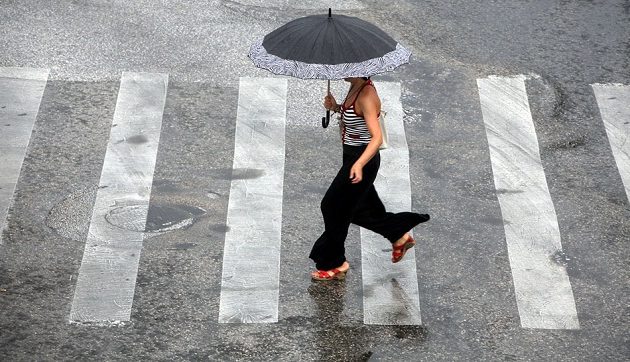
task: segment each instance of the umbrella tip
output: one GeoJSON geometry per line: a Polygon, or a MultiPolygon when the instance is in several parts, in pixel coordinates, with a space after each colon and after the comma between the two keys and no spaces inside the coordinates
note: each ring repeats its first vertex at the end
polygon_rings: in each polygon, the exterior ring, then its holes
{"type": "Polygon", "coordinates": [[[328,10],[328,16],[329,18],[332,17],[332,11],[330,7],[328,10]]]}

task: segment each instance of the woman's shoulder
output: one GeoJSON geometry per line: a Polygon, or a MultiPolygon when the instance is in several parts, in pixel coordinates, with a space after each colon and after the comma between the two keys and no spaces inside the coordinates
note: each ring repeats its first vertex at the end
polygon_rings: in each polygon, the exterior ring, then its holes
{"type": "Polygon", "coordinates": [[[364,109],[367,108],[375,109],[376,113],[380,111],[381,101],[378,95],[377,91],[373,85],[367,85],[364,90],[359,96],[358,100],[357,98],[358,109],[362,115],[364,109]]]}
{"type": "Polygon", "coordinates": [[[378,93],[373,83],[371,83],[366,85],[360,95],[361,97],[365,99],[375,97],[379,98],[378,97],[378,93]]]}
{"type": "Polygon", "coordinates": [[[366,85],[364,90],[363,90],[359,96],[359,101],[361,101],[361,103],[366,102],[380,102],[380,97],[379,99],[378,93],[374,85],[372,84],[368,84],[370,85],[366,85]]]}

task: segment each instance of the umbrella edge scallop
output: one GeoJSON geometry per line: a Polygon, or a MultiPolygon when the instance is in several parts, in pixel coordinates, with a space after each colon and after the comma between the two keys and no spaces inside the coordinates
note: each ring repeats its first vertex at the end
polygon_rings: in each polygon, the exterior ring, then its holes
{"type": "Polygon", "coordinates": [[[265,69],[275,74],[284,75],[305,79],[314,79],[335,80],[352,77],[366,77],[375,75],[390,71],[401,65],[408,63],[411,55],[410,51],[398,43],[393,51],[386,53],[381,57],[370,59],[356,63],[326,64],[316,64],[284,59],[270,53],[263,47],[263,39],[251,45],[250,50],[248,55],[255,65],[260,68],[265,69]]]}

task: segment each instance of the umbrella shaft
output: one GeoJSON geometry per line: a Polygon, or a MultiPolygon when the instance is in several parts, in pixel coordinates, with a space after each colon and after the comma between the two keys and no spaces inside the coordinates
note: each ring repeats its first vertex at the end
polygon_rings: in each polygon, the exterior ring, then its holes
{"type": "MultiPolygon", "coordinates": [[[[323,117],[322,120],[322,126],[323,128],[327,128],[330,121],[330,113],[331,113],[329,109],[327,109],[326,113],[326,117],[323,117]]],[[[330,95],[330,80],[327,80],[327,95],[330,95]]]]}

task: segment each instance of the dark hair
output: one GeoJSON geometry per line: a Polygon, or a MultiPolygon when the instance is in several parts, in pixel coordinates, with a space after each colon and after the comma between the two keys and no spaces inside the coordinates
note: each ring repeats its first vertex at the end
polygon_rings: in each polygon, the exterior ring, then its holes
{"type": "Polygon", "coordinates": [[[367,81],[368,79],[369,81],[370,77],[362,77],[362,79],[367,81]]]}

